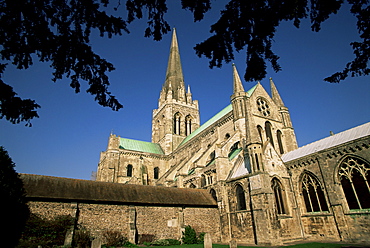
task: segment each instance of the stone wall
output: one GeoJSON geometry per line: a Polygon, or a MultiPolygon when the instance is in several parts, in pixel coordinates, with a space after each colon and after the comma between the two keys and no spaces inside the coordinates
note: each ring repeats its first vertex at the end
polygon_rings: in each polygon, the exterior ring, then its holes
{"type": "Polygon", "coordinates": [[[119,231],[132,242],[153,241],[159,239],[176,239],[180,241],[185,225],[190,225],[199,233],[203,232],[210,233],[214,242],[220,242],[220,224],[218,208],[208,208],[164,206],[141,206],[110,204],[76,203],[49,202],[37,201],[29,201],[29,205],[31,212],[43,218],[52,219],[59,215],[70,215],[78,218],[78,226],[90,231],[93,237],[98,237],[102,238],[103,233],[108,230],[113,231],[119,231]]]}

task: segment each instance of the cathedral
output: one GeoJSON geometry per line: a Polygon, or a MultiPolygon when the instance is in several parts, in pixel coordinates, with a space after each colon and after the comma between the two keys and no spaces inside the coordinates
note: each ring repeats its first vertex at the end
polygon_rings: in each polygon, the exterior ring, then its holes
{"type": "Polygon", "coordinates": [[[185,226],[190,224],[198,233],[206,232],[211,234],[213,242],[226,243],[233,241],[244,244],[279,245],[294,241],[319,241],[355,243],[369,242],[370,235],[370,122],[301,147],[298,147],[289,112],[274,83],[270,78],[270,96],[259,82],[245,91],[235,65],[233,65],[233,89],[229,105],[201,125],[198,101],[193,99],[190,87],[185,87],[177,37],[174,29],[165,80],[160,93],[157,108],[153,110],[151,143],[110,134],[106,151],[100,153],[96,182],[31,175],[22,175],[32,211],[43,216],[70,212],[75,216],[79,225],[86,227],[98,237],[103,230],[118,230],[127,236],[130,241],[137,243],[156,239],[171,238],[180,239],[185,226]]]}
{"type": "Polygon", "coordinates": [[[271,97],[259,82],[247,91],[244,88],[235,65],[233,65],[233,93],[230,99],[230,104],[201,125],[197,99],[193,101],[190,87],[185,88],[177,37],[174,29],[165,81],[159,96],[158,108],[153,110],[152,125],[152,143],[124,138],[113,134],[110,135],[107,150],[101,153],[97,174],[97,181],[183,188],[196,188],[207,189],[217,203],[221,226],[221,236],[235,239],[248,243],[256,239],[261,243],[278,242],[286,237],[294,237],[311,236],[320,239],[346,240],[369,239],[370,227],[370,164],[369,142],[370,123],[346,131],[302,147],[298,148],[296,138],[289,111],[285,105],[272,79],[270,79],[271,97]]]}

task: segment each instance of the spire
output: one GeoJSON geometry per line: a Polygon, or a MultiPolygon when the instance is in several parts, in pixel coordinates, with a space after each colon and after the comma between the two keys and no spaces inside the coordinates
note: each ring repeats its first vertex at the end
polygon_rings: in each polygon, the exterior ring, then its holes
{"type": "Polygon", "coordinates": [[[180,56],[177,39],[176,32],[175,28],[173,31],[172,40],[171,44],[166,75],[165,83],[163,89],[165,92],[166,97],[171,85],[172,87],[173,95],[173,99],[180,100],[180,99],[184,100],[186,99],[185,92],[184,80],[183,76],[181,63],[180,56]]]}
{"type": "Polygon", "coordinates": [[[272,98],[274,102],[275,102],[278,107],[283,107],[285,106],[282,100],[272,79],[271,77],[270,79],[270,83],[272,98]]]}
{"type": "Polygon", "coordinates": [[[239,92],[243,92],[245,91],[241,81],[235,65],[236,64],[232,64],[233,68],[233,93],[235,94],[239,92]]]}

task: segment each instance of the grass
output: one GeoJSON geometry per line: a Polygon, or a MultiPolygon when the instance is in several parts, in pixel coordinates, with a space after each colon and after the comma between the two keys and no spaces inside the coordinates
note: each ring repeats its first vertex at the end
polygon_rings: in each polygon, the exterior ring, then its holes
{"type": "MultiPolygon", "coordinates": [[[[290,248],[339,248],[346,244],[342,244],[322,243],[317,243],[313,242],[315,243],[308,243],[298,244],[286,246],[281,246],[279,247],[290,248]]],[[[202,248],[205,246],[202,244],[195,244],[187,245],[182,245],[166,246],[163,248],[202,248]]],[[[212,248],[229,248],[229,245],[212,244],[212,248]]],[[[257,246],[239,246],[238,244],[238,248],[265,248],[267,247],[257,246]]]]}

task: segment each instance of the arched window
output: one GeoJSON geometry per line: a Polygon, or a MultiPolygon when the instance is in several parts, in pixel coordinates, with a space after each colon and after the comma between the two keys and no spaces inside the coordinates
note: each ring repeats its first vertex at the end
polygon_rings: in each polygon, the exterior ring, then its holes
{"type": "Polygon", "coordinates": [[[192,119],[190,115],[188,115],[187,117],[186,115],[185,122],[185,135],[187,136],[191,134],[192,130],[192,119]]]}
{"type": "Polygon", "coordinates": [[[258,154],[255,154],[255,158],[256,168],[258,170],[260,170],[260,166],[258,156],[258,154]]]}
{"type": "Polygon", "coordinates": [[[127,176],[128,177],[132,177],[132,173],[133,167],[130,163],[127,167],[126,177],[127,176]]]}
{"type": "Polygon", "coordinates": [[[241,185],[238,184],[236,187],[236,191],[237,205],[237,210],[244,210],[246,209],[246,205],[245,194],[243,189],[241,185]]]}
{"type": "Polygon", "coordinates": [[[178,111],[174,116],[174,134],[176,134],[180,135],[180,127],[181,119],[181,115],[178,111]]]}
{"type": "Polygon", "coordinates": [[[261,142],[263,142],[263,135],[262,137],[263,132],[263,128],[259,125],[257,127],[261,142]]]}
{"type": "Polygon", "coordinates": [[[277,132],[277,139],[279,147],[280,154],[284,154],[284,152],[282,140],[282,133],[279,129],[277,132]]]}
{"type": "Polygon", "coordinates": [[[269,138],[269,140],[273,147],[274,147],[274,145],[272,133],[272,126],[270,122],[266,122],[265,125],[265,129],[267,138],[269,138]]]}
{"type": "Polygon", "coordinates": [[[211,195],[216,202],[217,202],[217,198],[216,191],[213,189],[211,189],[210,192],[211,195]]]}
{"type": "Polygon", "coordinates": [[[302,192],[306,207],[306,211],[309,212],[317,212],[328,211],[328,208],[324,194],[324,193],[317,179],[314,178],[314,177],[307,173],[305,173],[302,178],[302,192]]]}
{"type": "Polygon", "coordinates": [[[339,176],[342,186],[348,205],[350,209],[363,209],[370,208],[370,189],[369,185],[370,179],[370,167],[368,163],[359,158],[349,156],[341,162],[339,170],[339,176]]]}
{"type": "Polygon", "coordinates": [[[205,187],[206,185],[206,179],[204,175],[201,175],[201,187],[205,187]]]}
{"type": "Polygon", "coordinates": [[[286,214],[286,210],[282,186],[280,182],[277,178],[273,178],[275,179],[272,179],[272,188],[274,193],[275,201],[277,209],[277,213],[280,214],[286,214]]]}
{"type": "Polygon", "coordinates": [[[156,167],[154,169],[154,179],[158,179],[159,177],[159,169],[160,168],[156,167]]]}

